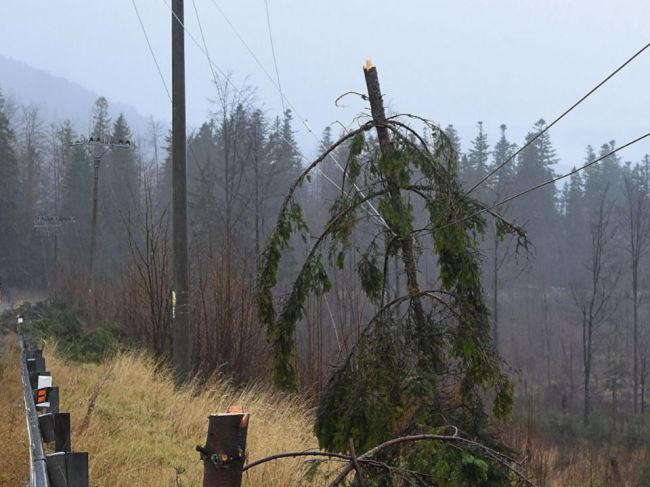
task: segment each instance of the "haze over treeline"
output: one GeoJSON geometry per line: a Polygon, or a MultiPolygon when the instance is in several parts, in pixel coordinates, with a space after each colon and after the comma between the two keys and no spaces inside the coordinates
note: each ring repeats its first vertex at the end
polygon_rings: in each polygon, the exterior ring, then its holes
{"type": "MultiPolygon", "coordinates": [[[[646,250],[650,244],[647,199],[650,158],[626,162],[624,152],[611,156],[557,186],[551,185],[507,204],[500,210],[507,218],[526,227],[533,248],[528,253],[509,241],[496,246],[490,236],[483,243],[484,286],[489,295],[499,294],[492,306],[499,347],[513,368],[522,370],[526,379],[559,410],[580,412],[584,407],[583,327],[591,334],[591,349],[587,350],[593,377],[591,398],[597,411],[604,412],[616,402],[613,421],[634,409],[645,409],[648,350],[646,250]]],[[[265,349],[252,307],[252,288],[257,259],[287,188],[305,164],[294,139],[294,124],[290,110],[276,116],[261,111],[249,89],[225,94],[224,105],[213,107],[214,115],[190,136],[188,143],[192,280],[195,287],[195,325],[202,340],[195,360],[207,372],[223,364],[242,379],[258,374],[240,360],[238,344],[244,337],[256,339],[247,346],[259,346],[261,358],[265,349]],[[212,336],[216,329],[229,336],[212,336]]],[[[7,105],[3,100],[1,134],[2,172],[2,262],[0,279],[5,287],[49,286],[55,294],[83,302],[87,274],[92,196],[92,160],[83,147],[69,145],[81,135],[66,121],[45,125],[36,106],[7,105]],[[74,217],[75,223],[63,223],[57,228],[33,228],[40,215],[74,217]]],[[[143,141],[132,151],[113,150],[103,159],[100,172],[97,260],[97,279],[113,292],[102,292],[104,319],[121,324],[126,332],[161,354],[168,352],[169,228],[169,135],[153,122],[146,133],[134,135],[125,116],[109,118],[107,101],[101,97],[93,106],[93,135],[143,141]],[[156,296],[157,313],[153,315],[137,304],[140,292],[156,296]],[[164,264],[159,274],[150,275],[156,264],[164,264]],[[153,245],[158,253],[145,254],[153,245]]],[[[363,303],[346,287],[345,270],[338,272],[333,300],[324,311],[318,302],[301,328],[304,387],[325,379],[328,363],[352,340],[362,321],[363,303]]],[[[474,192],[485,203],[494,203],[553,177],[561,155],[554,150],[551,135],[545,134],[474,192]]],[[[474,138],[461,141],[452,125],[446,128],[459,150],[461,177],[469,189],[526,141],[510,141],[506,125],[488,128],[478,121],[474,138]]],[[[335,185],[341,174],[334,160],[301,191],[305,206],[312,219],[323,219],[322,208],[339,192],[335,185]]],[[[585,163],[614,150],[616,141],[596,141],[585,149],[585,163]]],[[[544,120],[532,121],[529,138],[544,128],[544,120]]],[[[335,132],[329,127],[323,134],[323,146],[331,144],[335,132]]],[[[337,150],[336,162],[345,160],[345,150],[337,150]]],[[[302,252],[297,242],[292,252],[302,252]]]]}
{"type": "MultiPolygon", "coordinates": [[[[491,312],[492,341],[510,366],[520,401],[537,420],[567,431],[640,439],[647,407],[650,342],[647,253],[650,248],[650,156],[628,161],[613,140],[595,140],[585,150],[583,163],[602,160],[556,185],[550,184],[497,207],[503,217],[526,230],[530,245],[526,250],[515,237],[498,238],[495,226],[488,227],[479,244],[484,289],[491,312]]],[[[3,288],[47,288],[51,297],[78,307],[96,324],[115,329],[129,342],[146,348],[160,358],[169,358],[171,343],[171,187],[170,134],[156,121],[137,134],[123,114],[111,117],[108,101],[100,96],[88,110],[92,113],[91,134],[80,133],[69,121],[45,121],[36,105],[22,105],[0,98],[0,278],[3,288]],[[91,214],[93,191],[93,159],[84,146],[72,144],[85,136],[137,141],[129,149],[113,148],[102,158],[99,170],[97,238],[94,271],[90,276],[91,214]]],[[[187,138],[192,302],[193,368],[202,378],[218,371],[241,383],[267,379],[271,353],[258,317],[255,290],[258,263],[288,190],[310,160],[338,139],[336,126],[324,129],[318,147],[298,148],[293,112],[269,113],[251,87],[219,86],[217,101],[210,105],[211,116],[187,138]]],[[[457,157],[461,186],[489,206],[557,177],[560,158],[549,132],[531,141],[547,124],[543,119],[532,120],[525,140],[511,140],[506,124],[489,128],[477,120],[475,133],[462,141],[452,124],[444,128],[457,157]],[[488,179],[484,179],[527,142],[528,146],[488,179]]],[[[327,265],[332,287],[330,295],[310,297],[297,329],[298,349],[295,362],[300,390],[320,394],[325,388],[333,366],[354,349],[373,310],[354,275],[362,261],[332,259],[327,265]]],[[[346,190],[342,173],[352,149],[350,140],[337,148],[297,193],[305,220],[313,224],[327,222],[329,206],[346,190]]],[[[281,299],[288,291],[310,242],[293,238],[278,274],[281,299]]],[[[419,279],[433,287],[440,279],[433,251],[417,247],[419,279]]],[[[388,292],[394,297],[409,286],[390,258],[388,292]]],[[[347,237],[350,248],[360,248],[376,238],[361,224],[347,237]]],[[[415,222],[426,226],[423,204],[411,201],[415,222]]],[[[378,148],[377,140],[371,139],[368,146],[378,148]]]]}

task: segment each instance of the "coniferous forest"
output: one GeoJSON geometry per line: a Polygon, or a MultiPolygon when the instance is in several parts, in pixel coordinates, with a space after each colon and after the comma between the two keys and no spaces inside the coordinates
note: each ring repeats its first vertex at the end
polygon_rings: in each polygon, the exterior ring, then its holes
{"type": "MultiPolygon", "coordinates": [[[[650,348],[647,259],[650,248],[650,156],[631,162],[616,153],[616,141],[597,141],[585,148],[584,163],[600,161],[562,180],[516,198],[509,198],[559,175],[556,168],[561,159],[548,132],[518,151],[545,129],[545,120],[533,122],[525,141],[510,140],[506,124],[491,128],[478,121],[474,135],[462,141],[452,124],[428,141],[454,163],[458,192],[470,192],[480,206],[498,205],[499,219],[482,221],[468,228],[467,260],[474,263],[487,323],[481,335],[504,360],[499,369],[514,387],[514,406],[503,444],[530,449],[586,441],[611,451],[642,444],[646,431],[650,348]],[[515,157],[491,177],[486,176],[515,153],[515,157]],[[518,231],[502,231],[503,221],[518,231]]],[[[92,109],[92,136],[135,141],[129,150],[114,149],[103,157],[99,170],[97,236],[92,279],[89,273],[93,171],[93,159],[83,146],[73,144],[82,135],[67,121],[46,124],[35,106],[19,106],[2,98],[0,105],[0,223],[0,274],[5,300],[18,288],[46,289],[48,298],[78,310],[88,327],[109,329],[124,345],[142,347],[161,359],[169,359],[171,343],[170,136],[153,120],[147,133],[134,135],[123,115],[110,119],[107,99],[99,98],[92,109]]],[[[277,347],[258,313],[259,266],[266,258],[290,187],[293,195],[288,226],[305,227],[302,238],[283,233],[282,264],[275,269],[273,298],[285,303],[317,232],[310,229],[333,222],[330,217],[364,191],[373,191],[372,176],[387,170],[370,163],[380,144],[372,130],[359,139],[325,128],[317,154],[326,151],[317,170],[294,185],[308,164],[294,139],[294,121],[290,110],[277,115],[265,112],[243,90],[225,95],[211,117],[188,137],[188,182],[192,301],[193,371],[204,379],[217,371],[239,384],[268,380],[277,347]]],[[[383,230],[376,231],[375,212],[390,219],[390,211],[367,206],[356,200],[358,224],[334,228],[338,244],[308,272],[317,283],[300,282],[318,292],[305,295],[295,318],[295,347],[285,359],[294,375],[279,382],[321,404],[317,425],[328,448],[346,449],[347,436],[337,437],[337,427],[354,436],[360,427],[359,448],[366,449],[387,435],[421,421],[414,412],[429,388],[450,390],[439,382],[454,380],[448,364],[430,364],[436,378],[427,386],[420,377],[406,377],[409,362],[414,374],[424,366],[385,348],[404,340],[389,322],[373,343],[365,340],[377,297],[371,281],[384,279],[384,303],[403,295],[409,286],[397,252],[389,249],[383,230]],[[365,398],[351,424],[332,422],[328,410],[344,418],[351,387],[354,399],[365,398]],[[359,348],[385,362],[346,364],[359,348]],[[376,407],[390,426],[362,413],[376,407]],[[369,384],[353,388],[366,366],[369,384]],[[365,394],[362,387],[374,387],[379,396],[365,394]],[[395,383],[386,378],[401,370],[395,383]]],[[[434,234],[432,243],[416,247],[418,280],[430,288],[445,278],[444,253],[430,251],[441,244],[434,234]]],[[[453,410],[453,398],[426,403],[439,417],[426,423],[432,428],[445,426],[444,411],[479,434],[492,420],[453,410]]],[[[427,203],[407,198],[413,229],[428,226],[427,203]]],[[[414,191],[426,191],[427,170],[416,166],[409,175],[414,191]]],[[[489,402],[495,400],[488,390],[479,395],[489,402]]],[[[502,379],[477,378],[497,385],[502,379]]],[[[462,354],[448,360],[467,360],[462,354]]]]}

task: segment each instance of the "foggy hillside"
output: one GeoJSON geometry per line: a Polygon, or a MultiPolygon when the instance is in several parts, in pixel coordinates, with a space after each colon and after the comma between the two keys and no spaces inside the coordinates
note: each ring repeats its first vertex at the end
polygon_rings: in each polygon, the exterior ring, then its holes
{"type": "MultiPolygon", "coordinates": [[[[73,81],[54,75],[43,70],[28,65],[23,62],[0,55],[0,89],[5,97],[21,105],[32,105],[38,107],[42,118],[48,122],[59,122],[67,119],[71,121],[75,130],[81,133],[88,133],[92,128],[92,114],[91,107],[99,95],[73,81]]],[[[119,113],[123,113],[128,119],[135,132],[145,134],[147,129],[148,117],[141,115],[135,108],[120,103],[116,100],[111,100],[110,112],[111,118],[116,118],[119,113]]]]}

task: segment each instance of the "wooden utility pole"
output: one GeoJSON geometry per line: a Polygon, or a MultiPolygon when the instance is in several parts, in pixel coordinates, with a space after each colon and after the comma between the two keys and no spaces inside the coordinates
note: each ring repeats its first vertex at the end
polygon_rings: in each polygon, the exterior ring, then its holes
{"type": "Polygon", "coordinates": [[[89,269],[89,274],[91,289],[93,312],[94,316],[96,306],[95,291],[95,280],[94,276],[96,245],[97,225],[98,197],[98,187],[99,173],[102,159],[112,148],[131,149],[131,144],[129,140],[113,140],[111,137],[103,136],[90,137],[89,140],[82,136],[80,140],[75,141],[71,146],[83,146],[87,148],[93,158],[94,169],[92,205],[91,235],[89,269]]]}
{"type": "Polygon", "coordinates": [[[94,265],[96,246],[97,223],[98,201],[98,181],[102,155],[95,154],[93,155],[94,177],[93,175],[92,209],[91,232],[89,272],[91,283],[91,287],[93,295],[93,307],[95,302],[94,297],[95,280],[94,277],[94,265]]]}
{"type": "Polygon", "coordinates": [[[497,224],[495,220],[495,228],[493,256],[493,311],[493,337],[495,350],[499,352],[499,339],[498,328],[499,324],[498,305],[498,298],[499,286],[498,275],[499,267],[498,260],[500,239],[498,233],[497,224]]]}
{"type": "Polygon", "coordinates": [[[191,339],[189,303],[188,243],[187,238],[186,128],[185,83],[184,38],[184,0],[172,0],[172,158],[173,252],[173,290],[174,294],[173,305],[172,355],[177,385],[185,382],[190,376],[191,339]]]}

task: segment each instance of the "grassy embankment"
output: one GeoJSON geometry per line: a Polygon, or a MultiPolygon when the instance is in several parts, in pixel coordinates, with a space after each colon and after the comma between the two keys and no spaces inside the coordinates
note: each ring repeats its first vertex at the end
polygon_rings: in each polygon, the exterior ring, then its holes
{"type": "Polygon", "coordinates": [[[0,342],[0,483],[1,487],[24,485],[24,481],[28,479],[29,473],[28,467],[29,462],[28,439],[27,441],[21,374],[19,367],[19,354],[16,340],[8,340],[4,346],[0,342]]]}
{"type": "MultiPolygon", "coordinates": [[[[277,452],[313,448],[317,444],[312,432],[312,413],[298,398],[275,394],[262,387],[234,388],[223,381],[215,380],[200,389],[175,391],[171,375],[146,355],[135,353],[122,353],[100,364],[83,364],[67,362],[59,357],[51,347],[46,347],[45,354],[48,368],[61,391],[61,410],[71,412],[73,450],[90,452],[90,477],[92,486],[201,486],[203,466],[194,447],[205,442],[208,414],[225,410],[232,405],[243,405],[251,414],[248,442],[250,459],[256,459],[277,452]],[[97,396],[93,411],[87,421],[90,399],[93,395],[97,396]]],[[[14,335],[9,341],[0,369],[0,410],[9,412],[8,420],[0,423],[0,485],[21,485],[19,480],[27,478],[28,455],[16,341],[14,335]]],[[[258,467],[245,477],[244,486],[294,486],[302,476],[301,461],[281,460],[258,467]]]]}
{"type": "MultiPolygon", "coordinates": [[[[213,380],[199,390],[175,390],[169,371],[143,353],[121,353],[98,363],[82,363],[62,357],[97,358],[107,346],[104,334],[87,335],[75,320],[60,314],[56,320],[42,321],[44,333],[53,333],[62,345],[60,354],[51,344],[44,349],[48,367],[61,390],[62,410],[71,412],[74,451],[89,451],[91,486],[201,486],[202,466],[194,446],[205,442],[208,414],[225,410],[232,405],[244,405],[251,415],[248,458],[252,460],[274,453],[315,447],[312,412],[300,398],[273,393],[266,387],[234,388],[224,381],[213,380]]],[[[530,419],[526,421],[515,420],[503,426],[503,440],[524,454],[526,460],[521,469],[540,487],[561,487],[650,486],[650,458],[644,441],[631,442],[578,434],[571,423],[562,428],[543,428],[530,419]]],[[[21,481],[28,476],[28,454],[16,336],[9,333],[0,363],[0,411],[5,419],[0,424],[0,486],[24,485],[21,481]]],[[[304,479],[301,460],[281,460],[253,469],[243,485],[256,486],[324,485],[323,478],[311,484],[304,479]]]]}

